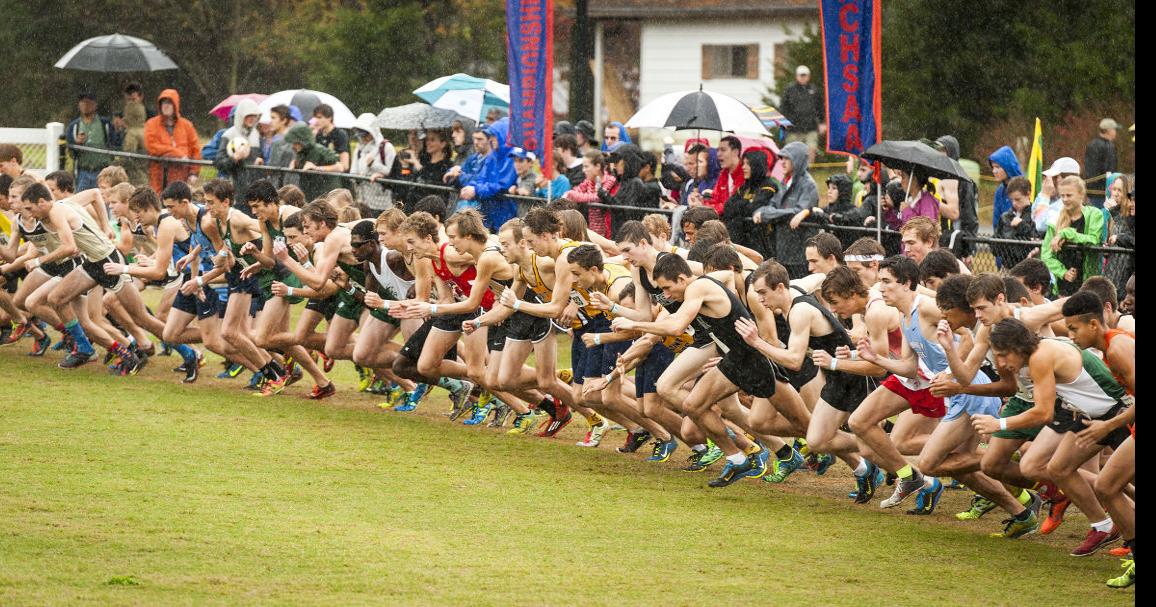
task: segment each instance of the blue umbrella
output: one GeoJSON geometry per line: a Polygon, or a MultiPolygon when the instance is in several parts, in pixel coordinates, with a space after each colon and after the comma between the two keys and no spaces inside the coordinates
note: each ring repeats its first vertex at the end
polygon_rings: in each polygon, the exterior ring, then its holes
{"type": "Polygon", "coordinates": [[[483,122],[488,112],[495,108],[508,112],[510,96],[510,87],[492,80],[475,77],[462,73],[435,79],[412,92],[434,107],[451,110],[478,123],[483,122]]]}

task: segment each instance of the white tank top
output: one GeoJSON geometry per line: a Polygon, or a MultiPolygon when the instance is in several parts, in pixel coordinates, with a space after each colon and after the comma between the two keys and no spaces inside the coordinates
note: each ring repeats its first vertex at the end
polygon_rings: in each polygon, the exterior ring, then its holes
{"type": "Polygon", "coordinates": [[[388,257],[392,250],[383,247],[381,250],[381,257],[378,265],[368,264],[371,273],[383,289],[388,291],[392,291],[397,299],[405,299],[410,289],[416,281],[403,279],[395,274],[389,266],[388,261],[388,257]]]}
{"type": "Polygon", "coordinates": [[[99,262],[110,256],[116,249],[115,245],[101,232],[98,224],[86,210],[68,199],[57,202],[78,215],[81,221],[81,226],[73,231],[73,238],[79,251],[88,262],[99,262]]]}

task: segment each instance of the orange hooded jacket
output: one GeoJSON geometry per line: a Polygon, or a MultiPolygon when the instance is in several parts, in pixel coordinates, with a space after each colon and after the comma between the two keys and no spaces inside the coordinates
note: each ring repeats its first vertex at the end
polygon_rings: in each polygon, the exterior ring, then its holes
{"type": "MultiPolygon", "coordinates": [[[[180,95],[175,89],[166,89],[157,97],[158,111],[157,115],[146,122],[144,129],[144,142],[148,154],[153,156],[196,159],[200,159],[200,143],[195,129],[192,123],[180,115],[180,95]],[[160,110],[160,102],[166,98],[174,104],[175,120],[171,134],[165,124],[165,119],[160,110]]],[[[196,166],[173,163],[150,162],[150,185],[157,192],[162,192],[165,184],[165,165],[167,165],[167,181],[187,180],[190,173],[196,171],[196,166]]]]}

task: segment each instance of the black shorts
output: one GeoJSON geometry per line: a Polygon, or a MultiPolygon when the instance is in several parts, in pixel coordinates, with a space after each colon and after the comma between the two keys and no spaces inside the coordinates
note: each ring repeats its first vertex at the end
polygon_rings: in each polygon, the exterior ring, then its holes
{"type": "MultiPolygon", "coordinates": [[[[415,363],[419,360],[420,356],[430,332],[434,325],[433,319],[425,321],[410,337],[403,346],[400,352],[400,356],[406,358],[415,363]]],[[[455,360],[457,356],[456,344],[442,357],[446,360],[455,360]]],[[[458,326],[460,328],[460,322],[458,326]]]]}
{"type": "Polygon", "coordinates": [[[27,271],[21,268],[20,270],[14,271],[5,275],[6,279],[6,282],[3,289],[10,294],[15,294],[18,289],[20,281],[27,276],[27,271]]]}
{"type": "Polygon", "coordinates": [[[186,295],[182,292],[178,292],[172,303],[173,309],[195,316],[199,321],[217,314],[219,296],[215,288],[205,284],[201,290],[204,300],[200,299],[196,293],[192,295],[186,295]]]}
{"type": "Polygon", "coordinates": [[[336,297],[331,297],[324,299],[308,299],[306,304],[305,309],[317,312],[327,319],[331,319],[335,312],[337,305],[336,297]]]}
{"type": "Polygon", "coordinates": [[[86,260],[81,264],[82,271],[100,286],[111,292],[116,292],[120,290],[127,281],[127,276],[122,274],[114,276],[106,273],[103,266],[107,263],[122,265],[127,263],[122,253],[118,250],[114,250],[109,256],[101,260],[94,262],[86,260]]]}
{"type": "Polygon", "coordinates": [[[831,371],[824,369],[823,373],[825,380],[821,393],[822,400],[837,410],[849,413],[853,412],[879,384],[876,378],[839,371],[831,371]]]}
{"type": "Polygon", "coordinates": [[[646,358],[635,370],[636,397],[641,399],[644,395],[657,393],[657,381],[674,360],[675,356],[674,352],[664,345],[660,343],[655,345],[646,358]]]}
{"type": "Polygon", "coordinates": [[[62,278],[68,275],[76,267],[77,263],[75,259],[66,259],[39,266],[39,268],[51,277],[57,277],[62,278]]]}
{"type": "Polygon", "coordinates": [[[740,355],[732,351],[724,356],[718,366],[719,371],[732,383],[742,391],[755,397],[769,398],[775,394],[775,371],[769,360],[759,354],[753,356],[744,354],[740,355]]]}
{"type": "Polygon", "coordinates": [[[487,327],[487,348],[489,352],[499,352],[504,350],[506,339],[508,335],[508,329],[507,325],[509,321],[508,322],[487,327]]]}
{"type": "Polygon", "coordinates": [[[529,341],[535,343],[540,342],[550,334],[552,322],[548,319],[534,316],[516,310],[504,323],[508,339],[516,341],[529,341]]]}
{"type": "MultiPolygon", "coordinates": [[[[1062,400],[1057,399],[1054,409],[1054,418],[1048,425],[1055,432],[1061,434],[1067,432],[1079,432],[1087,428],[1083,420],[1109,420],[1120,414],[1126,406],[1124,403],[1120,402],[1101,417],[1091,418],[1083,412],[1075,412],[1065,407],[1061,406],[1062,400]]],[[[1132,434],[1126,426],[1114,430],[1098,443],[1115,449],[1132,434]]]]}
{"type": "Polygon", "coordinates": [[[447,332],[462,332],[462,323],[468,320],[475,319],[478,315],[477,311],[472,313],[440,315],[432,317],[432,327],[447,332]]]}
{"type": "Polygon", "coordinates": [[[810,357],[806,357],[799,371],[792,371],[780,365],[774,365],[775,370],[779,380],[790,384],[796,391],[800,391],[819,374],[819,370],[810,357]]]}

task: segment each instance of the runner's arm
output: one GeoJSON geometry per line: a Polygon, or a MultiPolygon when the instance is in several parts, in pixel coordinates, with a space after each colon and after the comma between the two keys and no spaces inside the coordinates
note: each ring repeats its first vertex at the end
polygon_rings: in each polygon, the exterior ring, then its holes
{"type": "Polygon", "coordinates": [[[502,297],[501,301],[504,306],[511,307],[518,306],[514,308],[534,316],[553,319],[559,316],[570,302],[570,293],[574,279],[568,260],[565,255],[560,255],[554,266],[555,283],[552,290],[551,302],[545,303],[535,303],[527,302],[515,303],[507,296],[502,297]]]}
{"type": "Polygon", "coordinates": [[[751,345],[771,360],[782,365],[792,371],[799,371],[802,367],[806,360],[812,324],[815,315],[819,313],[817,309],[808,306],[794,308],[788,318],[791,328],[791,334],[786,348],[779,347],[768,342],[764,339],[760,339],[751,345]]]}
{"type": "MultiPolygon", "coordinates": [[[[897,314],[894,308],[887,306],[877,306],[868,309],[864,315],[863,321],[866,326],[867,335],[873,351],[880,357],[887,358],[890,354],[890,346],[888,338],[888,331],[893,321],[893,314],[897,314]]],[[[840,358],[837,364],[838,370],[858,375],[878,377],[885,375],[887,371],[879,365],[864,360],[840,358]]]]}
{"type": "Polygon", "coordinates": [[[1107,354],[1110,369],[1123,381],[1122,386],[1129,394],[1135,394],[1135,340],[1125,335],[1119,335],[1113,339],[1107,354]]]}
{"type": "Polygon", "coordinates": [[[937,338],[947,357],[951,371],[959,385],[967,393],[972,394],[967,389],[975,377],[986,358],[989,347],[990,328],[985,325],[980,327],[976,334],[974,343],[965,359],[960,356],[959,350],[955,345],[953,339],[938,339],[944,335],[946,321],[942,321],[937,329],[937,338]]]}
{"type": "Polygon", "coordinates": [[[54,250],[43,256],[35,258],[35,267],[76,256],[79,250],[74,239],[73,230],[69,222],[69,213],[64,207],[54,204],[45,222],[56,232],[60,245],[54,250]]]}
{"type": "Polygon", "coordinates": [[[1054,357],[1050,352],[1036,352],[1029,361],[1029,370],[1033,380],[1033,398],[1034,402],[1032,408],[1019,414],[1006,419],[1006,429],[1014,430],[1040,427],[1051,422],[1054,417],[1054,405],[1056,398],[1056,385],[1054,367],[1055,363],[1054,357]]]}
{"type": "Polygon", "coordinates": [[[167,275],[172,256],[172,247],[177,227],[176,220],[162,222],[157,231],[157,248],[152,266],[143,267],[138,264],[126,265],[127,270],[125,273],[131,276],[148,280],[161,280],[167,275]]]}
{"type": "Polygon", "coordinates": [[[635,330],[662,336],[677,336],[683,334],[702,308],[704,298],[711,294],[701,285],[703,281],[696,281],[686,288],[683,302],[677,312],[652,322],[638,322],[625,318],[616,318],[612,322],[615,331],[624,331],[635,330]]]}

